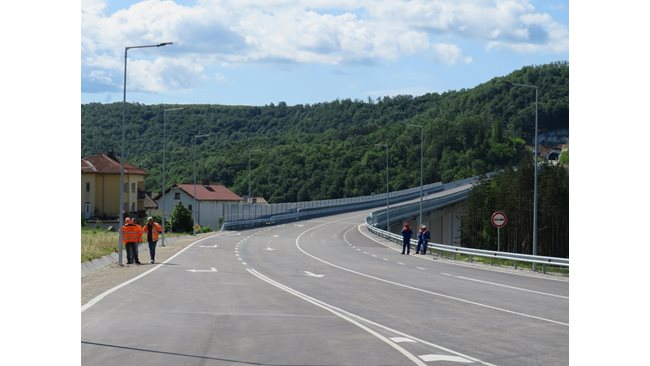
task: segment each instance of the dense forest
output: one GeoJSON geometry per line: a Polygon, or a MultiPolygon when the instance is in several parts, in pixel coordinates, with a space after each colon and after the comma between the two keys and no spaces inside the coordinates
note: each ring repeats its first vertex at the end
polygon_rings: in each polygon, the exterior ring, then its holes
{"type": "MultiPolygon", "coordinates": [[[[126,160],[147,170],[151,174],[145,179],[146,191],[160,191],[163,159],[163,110],[171,108],[188,107],[182,111],[167,112],[167,150],[166,154],[167,188],[173,184],[193,182],[193,153],[196,153],[197,183],[206,180],[224,185],[240,195],[248,195],[250,162],[252,196],[262,196],[272,203],[337,198],[385,192],[386,149],[379,144],[389,143],[389,162],[390,190],[397,190],[417,186],[420,181],[420,129],[409,125],[423,126],[424,152],[424,183],[446,182],[515,166],[530,153],[534,130],[535,95],[532,89],[509,86],[507,82],[538,85],[539,89],[539,132],[569,128],[569,65],[565,62],[526,67],[469,89],[427,94],[419,97],[399,96],[355,101],[347,99],[313,104],[289,106],[284,102],[262,106],[189,105],[155,105],[127,104],[126,160]],[[211,134],[206,137],[194,140],[198,134],[211,134]]],[[[110,151],[121,152],[122,103],[102,104],[81,104],[81,157],[110,151]]]]}
{"type": "MultiPolygon", "coordinates": [[[[474,186],[467,199],[467,216],[463,218],[461,243],[474,248],[489,250],[497,250],[497,230],[490,222],[491,215],[496,211],[507,212],[508,222],[500,231],[501,251],[532,254],[533,203],[534,171],[531,159],[524,157],[516,168],[509,167],[500,172],[494,179],[482,179],[474,186]]],[[[538,174],[538,184],[537,251],[538,255],[569,258],[569,172],[563,166],[540,163],[538,174]]]]}

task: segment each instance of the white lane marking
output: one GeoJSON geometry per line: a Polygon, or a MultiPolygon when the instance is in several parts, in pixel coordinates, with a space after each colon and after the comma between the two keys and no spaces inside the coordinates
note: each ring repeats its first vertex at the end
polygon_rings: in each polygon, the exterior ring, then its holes
{"type": "Polygon", "coordinates": [[[197,273],[195,272],[218,272],[216,268],[212,267],[211,268],[210,270],[200,270],[192,269],[186,271],[197,273]]]}
{"type": "Polygon", "coordinates": [[[363,252],[363,254],[368,254],[368,252],[363,252]]]}
{"type": "Polygon", "coordinates": [[[194,245],[202,241],[218,236],[223,234],[219,233],[196,241],[169,258],[146,272],[106,291],[92,299],[92,300],[85,304],[81,308],[81,312],[83,312],[94,305],[101,300],[106,296],[114,292],[120,288],[125,286],[145,276],[159,268],[173,259],[194,245]]]}
{"type": "Polygon", "coordinates": [[[389,260],[388,258],[382,258],[382,260],[386,261],[390,261],[389,260]]]}
{"type": "Polygon", "coordinates": [[[268,247],[264,250],[271,251],[275,251],[276,249],[269,247],[268,247]]]}
{"type": "Polygon", "coordinates": [[[224,235],[233,236],[238,236],[242,234],[239,232],[231,232],[233,233],[228,233],[224,235]]]}
{"type": "Polygon", "coordinates": [[[401,262],[396,262],[400,265],[405,265],[405,264],[401,262]]]}
{"type": "Polygon", "coordinates": [[[309,253],[308,253],[300,246],[299,242],[302,236],[308,232],[331,223],[332,222],[315,226],[302,232],[295,240],[296,246],[301,252],[310,257],[323,263],[342,270],[382,282],[409,289],[465,303],[489,309],[538,320],[566,326],[569,327],[568,323],[558,321],[540,317],[515,311],[501,308],[464,299],[431,291],[396,282],[356,271],[328,262],[309,253]]]}
{"type": "Polygon", "coordinates": [[[213,246],[200,246],[198,247],[205,248],[217,248],[218,246],[219,245],[215,245],[213,246]]]}
{"type": "Polygon", "coordinates": [[[445,273],[440,273],[447,276],[465,280],[486,284],[506,288],[521,291],[538,294],[548,296],[560,298],[569,299],[569,297],[567,296],[553,294],[532,290],[508,285],[492,282],[475,279],[466,277],[453,275],[445,273]]]}
{"type": "Polygon", "coordinates": [[[416,267],[416,269],[423,270],[424,272],[425,268],[421,267],[416,267]]]}
{"type": "Polygon", "coordinates": [[[315,274],[311,272],[307,271],[304,271],[304,273],[308,276],[320,278],[325,276],[321,274],[315,274]]]}
{"type": "Polygon", "coordinates": [[[280,235],[277,234],[273,235],[274,238],[278,238],[279,236],[280,235]]]}
{"type": "Polygon", "coordinates": [[[400,343],[418,343],[414,340],[409,338],[403,337],[394,337],[390,338],[393,342],[400,343]]]}
{"type": "MultiPolygon", "coordinates": [[[[533,278],[558,282],[569,282],[565,279],[561,279],[550,277],[541,277],[536,274],[532,274],[513,272],[505,272],[502,270],[481,267],[456,261],[446,261],[444,262],[438,262],[440,263],[467,268],[471,268],[486,271],[501,273],[507,273],[507,274],[533,278]]],[[[365,224],[359,224],[357,228],[360,234],[373,241],[379,244],[397,252],[401,251],[401,244],[399,244],[399,250],[378,240],[368,234],[364,233],[361,229],[362,226],[368,226],[365,224]]],[[[415,256],[425,260],[435,261],[438,259],[435,257],[423,256],[415,256]]]]}
{"type": "Polygon", "coordinates": [[[461,363],[472,363],[474,362],[461,357],[455,356],[446,355],[426,354],[428,355],[423,355],[417,356],[425,362],[438,361],[458,362],[461,363]]]}
{"type": "Polygon", "coordinates": [[[346,312],[314,298],[312,298],[298,291],[288,287],[265,276],[253,269],[247,269],[247,271],[260,279],[301,299],[317,306],[353,324],[386,343],[409,359],[415,364],[419,366],[426,366],[426,364],[420,360],[414,355],[379,333],[356,321],[349,316],[346,315],[346,312]]]}

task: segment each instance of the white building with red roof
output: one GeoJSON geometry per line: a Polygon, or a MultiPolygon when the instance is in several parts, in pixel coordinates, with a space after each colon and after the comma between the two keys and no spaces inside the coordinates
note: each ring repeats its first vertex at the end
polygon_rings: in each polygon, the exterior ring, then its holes
{"type": "Polygon", "coordinates": [[[155,214],[162,215],[163,208],[166,216],[166,221],[169,220],[174,209],[179,202],[191,212],[197,223],[203,227],[209,227],[214,230],[218,230],[225,214],[225,204],[244,202],[242,198],[224,186],[211,184],[177,184],[165,192],[164,196],[161,194],[154,198],[158,205],[158,209],[155,214]]]}

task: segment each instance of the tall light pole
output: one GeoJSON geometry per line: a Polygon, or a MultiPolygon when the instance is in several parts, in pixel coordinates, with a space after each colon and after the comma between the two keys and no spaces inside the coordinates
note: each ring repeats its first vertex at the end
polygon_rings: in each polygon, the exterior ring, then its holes
{"type": "Polygon", "coordinates": [[[124,171],[125,149],[126,123],[126,96],[127,74],[127,67],[128,49],[142,48],[159,47],[174,44],[171,42],[165,42],[160,44],[125,47],[124,60],[124,71],[123,94],[122,117],[122,138],[121,145],[120,168],[119,198],[120,202],[118,207],[119,211],[119,225],[118,232],[119,230],[118,238],[119,242],[118,245],[119,249],[118,254],[118,265],[123,267],[122,260],[122,250],[123,246],[122,243],[123,239],[122,230],[124,219],[124,171]]]}
{"type": "Polygon", "coordinates": [[[251,158],[252,152],[262,151],[260,150],[262,149],[254,149],[249,151],[248,168],[248,195],[249,203],[252,203],[251,190],[251,158]]]}
{"type": "MultiPolygon", "coordinates": [[[[195,135],[194,138],[193,152],[194,172],[194,181],[193,190],[194,202],[194,206],[198,206],[198,201],[196,197],[196,146],[196,142],[197,138],[200,138],[209,136],[211,134],[207,134],[195,135]]],[[[194,220],[193,231],[193,235],[196,235],[196,231],[197,217],[195,212],[197,209],[197,207],[193,207],[193,216],[194,220]]]]}
{"type": "Polygon", "coordinates": [[[380,144],[376,146],[381,147],[385,147],[386,149],[386,232],[390,232],[389,208],[389,145],[387,141],[385,144],[380,144]]]}
{"type": "Polygon", "coordinates": [[[420,202],[419,223],[418,227],[422,225],[423,219],[422,212],[423,190],[423,126],[421,125],[410,125],[410,124],[406,126],[421,128],[420,129],[420,179],[420,202]]]}
{"type": "Polygon", "coordinates": [[[163,129],[164,134],[163,141],[163,165],[162,188],[162,225],[163,229],[162,236],[162,246],[165,247],[165,233],[166,229],[165,222],[165,218],[166,214],[165,209],[165,197],[166,181],[165,183],[166,175],[166,124],[167,119],[166,116],[167,112],[182,110],[188,107],[181,107],[179,108],[174,108],[164,109],[163,129]]]}
{"type": "MultiPolygon", "coordinates": [[[[537,170],[538,140],[538,92],[539,88],[535,85],[526,84],[522,84],[507,82],[509,85],[522,87],[531,88],[535,89],[535,120],[534,143],[534,154],[533,158],[534,174],[534,196],[533,219],[533,255],[537,255],[537,218],[538,196],[538,174],[537,170]]],[[[533,263],[533,271],[536,271],[536,265],[537,264],[533,263]]]]}

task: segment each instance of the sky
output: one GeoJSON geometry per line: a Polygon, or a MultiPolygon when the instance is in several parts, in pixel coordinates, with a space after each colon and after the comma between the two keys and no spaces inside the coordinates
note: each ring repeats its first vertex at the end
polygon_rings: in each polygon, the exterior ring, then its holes
{"type": "Polygon", "coordinates": [[[0,217],[6,223],[21,221],[16,230],[4,230],[5,258],[0,270],[7,299],[2,305],[2,330],[11,335],[5,343],[3,358],[16,363],[28,359],[30,363],[79,365],[79,241],[79,171],[81,124],[80,103],[122,101],[123,47],[170,41],[174,46],[129,50],[128,101],[146,104],[173,103],[205,103],[263,105],[284,101],[289,105],[407,93],[414,94],[469,88],[527,65],[563,60],[570,61],[570,179],[571,233],[570,363],[577,365],[635,365],[647,358],[647,341],[641,334],[650,324],[646,258],[650,258],[648,241],[647,142],[650,131],[647,108],[650,80],[647,5],[639,0],[595,1],[591,0],[551,1],[354,1],[354,8],[341,1],[282,1],[111,2],[61,1],[0,2],[0,20],[3,105],[0,154],[5,179],[0,180],[5,195],[0,217]]]}
{"type": "Polygon", "coordinates": [[[119,103],[123,97],[125,47],[174,42],[169,47],[128,49],[126,101],[147,104],[171,103],[193,104],[262,105],[281,102],[291,105],[326,102],[338,99],[366,100],[398,95],[418,95],[474,87],[495,77],[505,75],[522,67],[569,60],[569,3],[562,0],[535,1],[525,0],[295,0],[159,0],[125,1],[81,0],[81,102],[119,103]]]}

